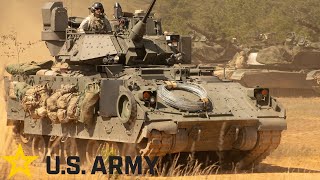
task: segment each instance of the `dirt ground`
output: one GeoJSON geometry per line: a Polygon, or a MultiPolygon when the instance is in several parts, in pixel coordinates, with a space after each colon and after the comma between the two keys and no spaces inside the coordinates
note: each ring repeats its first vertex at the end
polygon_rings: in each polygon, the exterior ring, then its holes
{"type": "MultiPolygon", "coordinates": [[[[270,155],[254,172],[248,172],[240,174],[223,174],[207,176],[185,177],[179,177],[179,179],[247,179],[251,178],[258,179],[320,179],[320,112],[320,98],[279,98],[280,102],[287,108],[287,114],[288,130],[283,133],[281,143],[277,150],[270,155]]],[[[8,16],[14,10],[20,13],[1,20],[6,26],[0,25],[0,125],[0,156],[9,155],[13,154],[17,148],[12,139],[11,128],[6,127],[6,112],[3,82],[3,78],[6,74],[4,71],[4,66],[11,63],[24,62],[34,60],[41,60],[52,59],[47,50],[44,43],[40,41],[41,22],[40,9],[46,0],[14,0],[4,6],[0,7],[0,17],[8,16]]],[[[40,167],[32,167],[33,179],[91,179],[100,177],[82,176],[49,176],[45,173],[45,169],[40,167]]],[[[65,3],[71,6],[69,13],[84,16],[88,15],[85,10],[93,1],[89,0],[78,3],[73,3],[70,1],[64,0],[65,3]]],[[[4,179],[8,174],[11,167],[0,157],[0,179],[4,179]]],[[[24,176],[17,175],[13,179],[25,179],[24,176]]],[[[111,9],[110,2],[107,8],[111,9]]],[[[162,180],[168,178],[158,178],[162,180]]],[[[127,2],[123,0],[119,2],[127,2]]]]}

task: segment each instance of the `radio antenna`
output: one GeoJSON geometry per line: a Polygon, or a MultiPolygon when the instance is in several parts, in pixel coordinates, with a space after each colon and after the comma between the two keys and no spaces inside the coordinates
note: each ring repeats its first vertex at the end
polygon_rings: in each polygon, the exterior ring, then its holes
{"type": "Polygon", "coordinates": [[[72,0],[70,0],[70,16],[72,16],[72,0]]]}

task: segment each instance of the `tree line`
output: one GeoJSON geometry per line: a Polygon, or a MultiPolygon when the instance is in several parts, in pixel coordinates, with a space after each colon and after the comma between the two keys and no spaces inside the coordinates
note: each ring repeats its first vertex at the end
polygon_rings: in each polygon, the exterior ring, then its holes
{"type": "Polygon", "coordinates": [[[235,37],[241,42],[245,43],[251,40],[260,33],[274,33],[274,41],[281,42],[285,40],[287,33],[292,32],[305,36],[312,41],[320,41],[320,5],[319,0],[284,0],[280,1],[276,0],[193,0],[158,0],[155,11],[163,21],[163,25],[165,30],[173,31],[182,34],[187,34],[192,30],[192,26],[197,27],[218,37],[232,38],[235,37]]]}

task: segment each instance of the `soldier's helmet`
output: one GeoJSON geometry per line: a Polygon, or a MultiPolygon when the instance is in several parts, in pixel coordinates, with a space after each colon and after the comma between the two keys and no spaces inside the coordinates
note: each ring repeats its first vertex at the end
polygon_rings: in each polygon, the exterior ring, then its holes
{"type": "Polygon", "coordinates": [[[91,7],[90,9],[93,14],[95,11],[95,10],[100,9],[101,9],[101,13],[104,13],[104,9],[103,5],[99,2],[95,2],[91,7]]]}

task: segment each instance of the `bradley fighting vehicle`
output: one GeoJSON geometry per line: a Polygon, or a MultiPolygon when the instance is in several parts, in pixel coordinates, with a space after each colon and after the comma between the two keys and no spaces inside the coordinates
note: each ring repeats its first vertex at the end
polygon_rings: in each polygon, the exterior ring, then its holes
{"type": "Polygon", "coordinates": [[[237,83],[221,81],[212,75],[212,69],[191,66],[191,38],[177,35],[163,35],[160,20],[154,18],[151,12],[156,0],[153,0],[147,12],[123,13],[118,3],[115,7],[115,23],[113,32],[102,34],[93,32],[79,33],[76,29],[79,25],[78,18],[72,17],[68,18],[66,9],[61,2],[49,2],[42,8],[43,24],[42,39],[55,59],[54,66],[52,62],[25,64],[20,64],[15,71],[8,67],[12,77],[6,79],[7,111],[8,125],[14,125],[15,138],[23,145],[26,152],[39,156],[42,161],[45,155],[60,155],[65,156],[76,155],[85,156],[89,162],[98,154],[101,147],[111,148],[121,155],[164,156],[181,152],[212,156],[217,154],[222,164],[237,164],[237,168],[249,168],[266,157],[279,145],[282,131],[286,129],[286,114],[284,108],[271,96],[267,88],[246,88],[237,83]],[[29,67],[24,71],[21,67],[29,67]]]}

